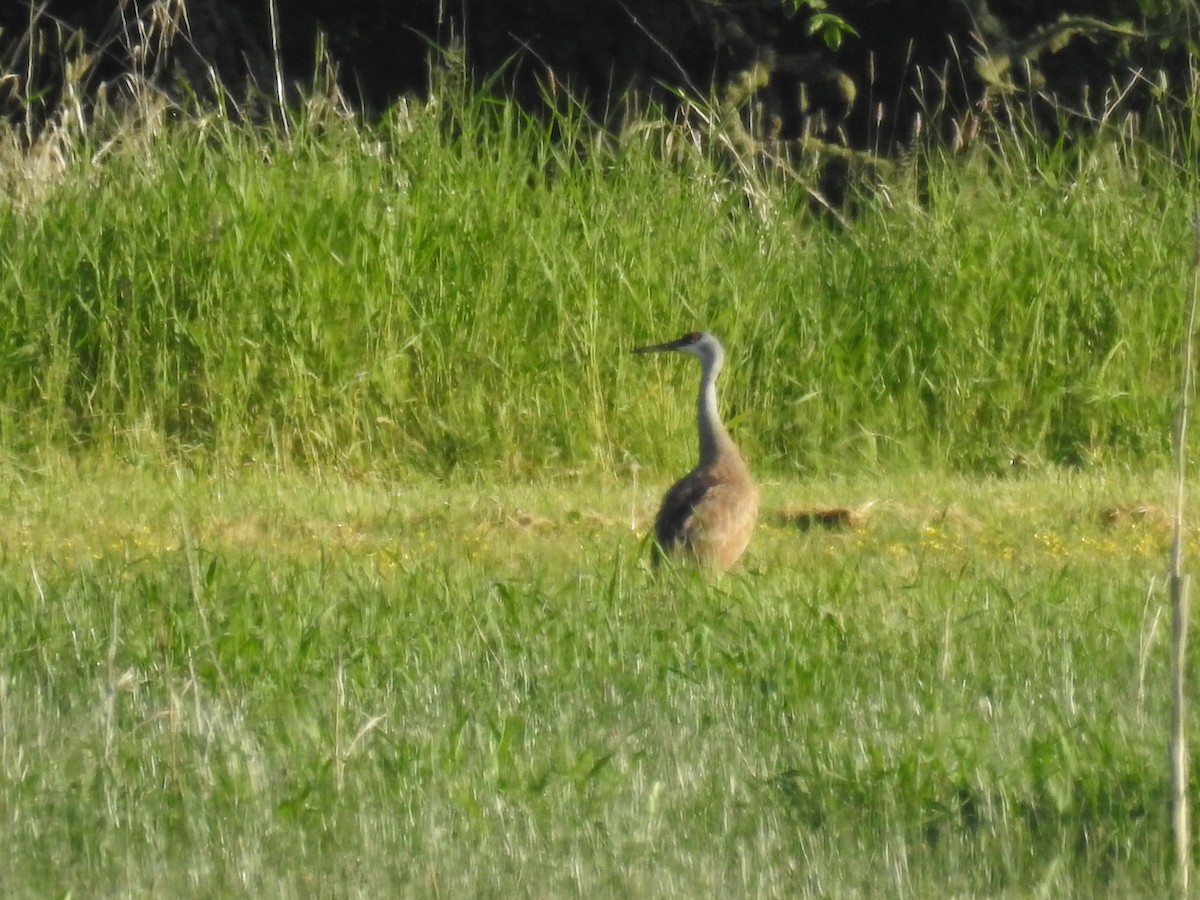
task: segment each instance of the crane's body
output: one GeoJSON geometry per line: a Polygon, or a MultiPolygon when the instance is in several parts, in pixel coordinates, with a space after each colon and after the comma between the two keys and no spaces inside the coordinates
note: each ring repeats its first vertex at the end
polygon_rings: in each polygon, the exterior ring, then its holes
{"type": "Polygon", "coordinates": [[[674,342],[637,348],[634,353],[669,351],[683,352],[698,357],[702,370],[697,406],[697,424],[699,436],[699,462],[695,468],[676,482],[666,493],[655,522],[656,543],[662,552],[688,555],[707,567],[722,570],[732,566],[745,550],[757,519],[758,507],[758,490],[739,451],[722,423],[718,412],[715,382],[724,360],[724,350],[714,335],[694,331],[674,342]]]}

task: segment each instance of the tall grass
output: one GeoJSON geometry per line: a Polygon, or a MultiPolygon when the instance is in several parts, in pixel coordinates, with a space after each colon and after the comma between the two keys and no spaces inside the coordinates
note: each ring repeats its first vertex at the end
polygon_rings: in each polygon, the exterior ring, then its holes
{"type": "Polygon", "coordinates": [[[1143,592],[1167,539],[1133,485],[1052,469],[1052,477],[968,482],[943,477],[950,466],[990,471],[1008,457],[1152,466],[1164,460],[1179,288],[1195,179],[1176,146],[1119,130],[1051,148],[999,125],[958,155],[932,146],[872,183],[840,218],[812,205],[802,183],[728,160],[695,128],[648,118],[608,137],[568,111],[546,122],[485,98],[437,93],[368,125],[314,99],[282,128],[146,108],[128,122],[57,132],[57,142],[14,151],[0,208],[0,496],[0,838],[0,883],[10,895],[657,896],[1158,895],[1166,884],[1163,748],[1161,605],[1143,592]],[[869,530],[802,534],[765,515],[745,571],[714,583],[671,570],[654,579],[638,565],[639,540],[658,491],[610,477],[632,462],[679,469],[691,460],[691,369],[629,358],[629,347],[698,326],[718,332],[731,351],[722,402],[763,480],[768,511],[824,489],[838,505],[879,498],[869,530]],[[789,473],[920,465],[936,476],[796,483],[789,473]],[[469,486],[395,474],[509,475],[469,486]],[[585,470],[587,478],[521,480],[585,470]]]}
{"type": "MultiPolygon", "coordinates": [[[[1,878],[8,896],[482,896],[1160,896],[1169,880],[1163,763],[1167,699],[1152,689],[1167,676],[1160,602],[1143,596],[1169,534],[1149,521],[1105,530],[1097,513],[1132,486],[1084,476],[1029,481],[889,480],[889,499],[863,531],[799,534],[768,519],[757,534],[747,572],[711,584],[686,571],[651,574],[639,564],[624,497],[589,484],[568,488],[419,485],[391,491],[355,478],[205,477],[83,468],[77,478],[6,480],[0,575],[0,796],[1,878]]],[[[806,489],[880,491],[876,479],[806,489]]],[[[644,522],[655,496],[643,491],[636,504],[644,522]]]]}
{"type": "Polygon", "coordinates": [[[628,360],[630,345],[699,327],[717,332],[731,350],[723,404],[756,463],[780,471],[806,471],[818,465],[897,463],[990,469],[1012,454],[1063,462],[1166,460],[1167,400],[1182,255],[1196,177],[1137,135],[1108,128],[1074,146],[1042,147],[1027,135],[996,132],[957,156],[929,148],[860,195],[853,214],[836,221],[813,209],[796,182],[729,168],[697,130],[648,118],[610,140],[569,110],[542,121],[504,103],[449,92],[426,104],[402,103],[374,125],[313,102],[284,131],[220,115],[146,117],[106,134],[84,131],[67,142],[66,164],[54,175],[30,166],[0,204],[0,235],[9,251],[0,279],[0,440],[11,453],[82,446],[192,456],[224,464],[249,459],[402,471],[511,473],[620,466],[630,459],[679,467],[691,453],[690,442],[663,438],[686,429],[692,371],[628,360]]]}

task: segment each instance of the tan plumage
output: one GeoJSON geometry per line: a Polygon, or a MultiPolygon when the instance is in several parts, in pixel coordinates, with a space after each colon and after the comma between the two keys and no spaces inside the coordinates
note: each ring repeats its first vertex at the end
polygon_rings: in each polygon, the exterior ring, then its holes
{"type": "Polygon", "coordinates": [[[696,410],[701,456],[696,467],[672,486],[665,496],[655,521],[655,534],[660,552],[685,554],[708,567],[723,570],[733,565],[745,550],[756,522],[758,510],[758,492],[741,455],[722,423],[717,410],[715,382],[725,356],[718,340],[709,333],[693,332],[674,342],[637,348],[634,352],[679,351],[695,356],[701,361],[702,374],[696,410]]]}

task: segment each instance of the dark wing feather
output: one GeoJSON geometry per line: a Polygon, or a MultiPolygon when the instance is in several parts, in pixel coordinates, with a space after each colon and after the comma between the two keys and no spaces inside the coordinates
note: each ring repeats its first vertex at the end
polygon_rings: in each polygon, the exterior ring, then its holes
{"type": "Polygon", "coordinates": [[[697,506],[709,491],[713,482],[700,473],[693,471],[676,482],[665,495],[655,522],[655,533],[660,548],[668,554],[681,545],[690,549],[691,527],[697,506]]]}
{"type": "Polygon", "coordinates": [[[723,569],[731,565],[740,557],[748,542],[757,517],[759,492],[742,467],[718,467],[694,470],[674,484],[665,496],[655,523],[657,543],[661,553],[685,552],[701,563],[723,569]]]}

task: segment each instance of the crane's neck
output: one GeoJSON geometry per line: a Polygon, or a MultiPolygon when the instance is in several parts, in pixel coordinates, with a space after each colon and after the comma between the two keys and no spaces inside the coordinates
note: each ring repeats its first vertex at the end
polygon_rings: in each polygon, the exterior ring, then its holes
{"type": "Polygon", "coordinates": [[[716,380],[720,367],[719,363],[703,365],[697,404],[697,420],[699,436],[700,467],[714,463],[725,449],[733,444],[720,418],[717,405],[716,380]]]}

